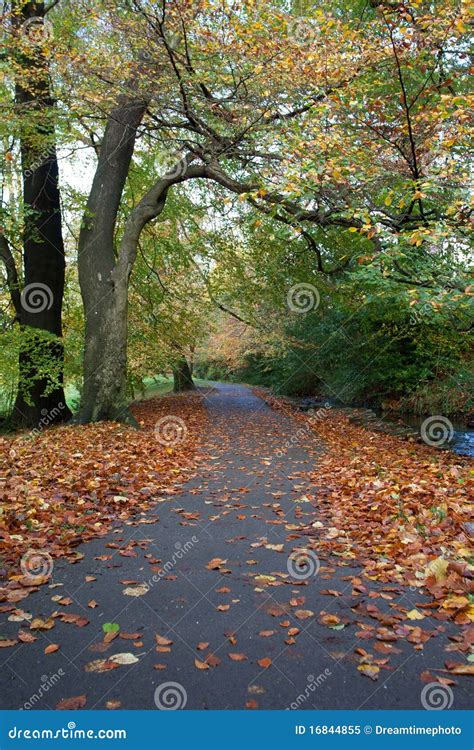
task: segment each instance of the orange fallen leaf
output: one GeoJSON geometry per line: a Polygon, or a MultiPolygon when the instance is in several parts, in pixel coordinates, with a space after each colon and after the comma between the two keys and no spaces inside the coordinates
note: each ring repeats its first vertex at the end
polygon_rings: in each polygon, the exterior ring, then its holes
{"type": "Polygon", "coordinates": [[[206,670],[210,668],[208,664],[197,659],[196,660],[195,658],[194,663],[197,669],[202,670],[206,670]]]}
{"type": "Polygon", "coordinates": [[[61,647],[57,644],[50,644],[44,649],[44,653],[46,654],[50,654],[55,652],[59,650],[60,648],[61,647]]]}
{"type": "Polygon", "coordinates": [[[314,616],[314,612],[310,610],[306,610],[300,609],[295,611],[295,616],[299,619],[306,619],[311,617],[314,616]]]}
{"type": "Polygon", "coordinates": [[[165,637],[158,635],[160,634],[155,634],[155,638],[156,642],[159,646],[168,646],[173,644],[172,640],[165,637]]]}
{"type": "Polygon", "coordinates": [[[60,700],[56,706],[56,710],[77,710],[83,708],[85,705],[87,700],[86,695],[82,695],[60,700]]]}

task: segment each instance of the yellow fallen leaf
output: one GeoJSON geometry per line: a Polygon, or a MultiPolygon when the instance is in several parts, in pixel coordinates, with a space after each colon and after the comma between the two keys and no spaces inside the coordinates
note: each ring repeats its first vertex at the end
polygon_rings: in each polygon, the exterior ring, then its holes
{"type": "Polygon", "coordinates": [[[418,609],[413,609],[407,613],[407,615],[408,619],[413,620],[423,620],[425,617],[425,615],[417,610],[418,609]]]}

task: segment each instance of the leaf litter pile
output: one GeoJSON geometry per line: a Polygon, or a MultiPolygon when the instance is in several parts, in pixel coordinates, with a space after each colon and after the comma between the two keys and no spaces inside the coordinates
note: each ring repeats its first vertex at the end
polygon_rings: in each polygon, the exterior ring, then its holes
{"type": "Polygon", "coordinates": [[[199,392],[185,398],[169,395],[134,405],[133,413],[141,429],[110,422],[81,426],[57,426],[34,436],[29,433],[0,437],[3,482],[0,507],[0,569],[6,582],[0,589],[0,601],[17,602],[48,581],[50,573],[35,575],[32,571],[20,569],[20,560],[30,550],[39,550],[55,558],[67,558],[71,563],[78,562],[84,556],[75,549],[81,542],[106,535],[113,524],[121,522],[152,507],[158,496],[175,494],[182,483],[188,479],[200,457],[198,446],[206,417],[199,392]],[[177,417],[178,441],[160,441],[160,423],[170,419],[172,431],[177,417]]]}
{"type": "MultiPolygon", "coordinates": [[[[372,618],[379,625],[363,625],[357,636],[364,640],[376,639],[375,649],[382,653],[397,652],[393,642],[404,637],[419,650],[434,633],[417,622],[431,618],[441,624],[450,621],[461,627],[460,635],[451,636],[446,650],[463,657],[463,661],[447,659],[442,673],[474,675],[474,558],[473,537],[474,466],[471,459],[389,435],[374,432],[350,422],[347,416],[335,410],[319,418],[301,414],[288,399],[255,390],[273,409],[282,411],[311,429],[323,441],[326,450],[318,461],[317,472],[311,477],[318,497],[314,501],[317,518],[312,524],[302,523],[295,537],[302,534],[308,537],[308,547],[324,558],[338,559],[340,565],[362,565],[361,577],[351,577],[354,595],[368,592],[368,581],[381,582],[385,591],[402,592],[401,585],[430,596],[428,602],[421,601],[411,610],[394,603],[392,615],[383,612],[374,604],[355,605],[354,612],[372,618]]],[[[355,650],[361,657],[360,672],[376,680],[380,667],[364,648],[355,650]]],[[[425,683],[434,680],[453,685],[450,679],[425,672],[420,676],[425,683]]],[[[323,623],[337,628],[339,617],[321,613],[323,623]]],[[[391,599],[390,593],[385,593],[384,598],[391,599]]]]}
{"type": "MultiPolygon", "coordinates": [[[[134,412],[142,427],[141,431],[115,424],[54,428],[33,439],[28,435],[0,439],[8,462],[0,521],[1,547],[7,582],[0,591],[0,611],[9,612],[9,620],[20,623],[16,638],[0,638],[0,647],[35,642],[43,630],[47,636],[57,621],[83,628],[90,623],[87,617],[67,611],[73,599],[58,594],[52,597],[58,609],[46,618],[24,614],[17,603],[49,578],[33,580],[18,569],[19,557],[33,547],[77,563],[83,556],[75,549],[80,542],[105,535],[114,524],[156,522],[148,512],[159,498],[177,495],[203,456],[220,461],[191,493],[208,499],[194,507],[173,508],[182,526],[195,526],[209,504],[212,526],[234,515],[236,522],[255,523],[256,537],[246,532],[223,540],[235,552],[207,560],[204,566],[219,582],[215,592],[224,598],[215,602],[215,617],[223,620],[223,643],[211,644],[210,634],[199,633],[194,656],[176,657],[171,632],[153,633],[154,670],[163,671],[179,663],[199,671],[203,680],[216,668],[245,670],[256,664],[259,677],[275,668],[275,661],[288,648],[298,655],[301,636],[312,623],[330,633],[354,626],[350,633],[353,655],[331,650],[332,658],[348,658],[363,677],[377,681],[384,670],[393,670],[392,656],[403,653],[396,641],[404,640],[420,652],[428,641],[449,628],[444,665],[421,673],[421,681],[455,684],[454,676],[473,674],[474,614],[470,504],[473,480],[472,461],[365,429],[335,410],[318,420],[299,413],[289,401],[257,392],[274,409],[290,416],[293,424],[304,423],[307,440],[317,446],[323,441],[326,452],[318,455],[316,471],[297,470],[280,480],[271,463],[282,440],[269,415],[246,423],[243,431],[230,430],[226,414],[216,420],[201,446],[207,415],[199,396],[164,397],[135,406],[134,412]],[[253,596],[264,597],[255,654],[232,620],[250,582],[253,596]],[[252,506],[247,485],[230,488],[228,470],[235,457],[252,483],[256,474],[265,481],[272,501],[252,506]],[[318,576],[296,581],[286,568],[289,552],[301,550],[301,542],[323,562],[318,576]],[[168,448],[156,439],[156,423],[170,414],[185,421],[186,439],[168,448]],[[269,575],[263,573],[254,557],[263,549],[281,560],[269,575]],[[341,577],[349,583],[350,597],[335,588],[335,565],[361,570],[341,577]],[[246,464],[250,435],[266,454],[257,456],[259,470],[246,464]],[[262,534],[262,522],[283,533],[275,542],[262,534]],[[309,609],[314,592],[328,598],[327,607],[309,609]],[[237,592],[234,565],[241,565],[249,567],[237,592]],[[280,603],[271,593],[292,586],[291,598],[280,603]],[[296,522],[289,519],[280,501],[290,501],[296,522]],[[278,488],[285,480],[291,480],[293,497],[278,488]],[[409,586],[415,599],[408,607],[404,595],[409,586]],[[208,484],[216,475],[223,479],[213,490],[208,484]],[[331,611],[333,602],[352,614],[331,611]],[[333,588],[319,589],[324,579],[333,588]],[[235,548],[243,544],[244,556],[235,548]]],[[[142,626],[126,633],[117,622],[102,623],[102,639],[89,646],[95,657],[84,665],[85,673],[102,674],[135,664],[149,646],[149,635],[142,626]]],[[[123,580],[122,594],[128,597],[144,597],[149,589],[138,580],[123,580]]],[[[86,694],[61,699],[57,709],[83,708],[87,701],[86,694]]],[[[250,681],[246,709],[259,708],[257,698],[266,688],[250,681]]],[[[124,548],[108,543],[123,556],[137,556],[132,543],[124,548]]],[[[160,572],[160,560],[146,553],[152,572],[160,572]]],[[[62,647],[50,642],[43,651],[48,659],[62,647]]],[[[108,699],[105,708],[119,709],[122,701],[108,699]]],[[[176,571],[162,578],[175,587],[176,571]]],[[[91,598],[86,605],[92,610],[101,605],[91,598]]]]}

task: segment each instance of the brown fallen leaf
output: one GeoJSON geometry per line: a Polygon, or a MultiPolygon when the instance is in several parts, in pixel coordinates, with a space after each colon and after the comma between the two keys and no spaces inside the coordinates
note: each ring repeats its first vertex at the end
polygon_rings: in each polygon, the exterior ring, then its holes
{"type": "Polygon", "coordinates": [[[56,710],[78,710],[84,707],[87,700],[86,695],[82,695],[60,700],[56,706],[56,710]]]}
{"type": "Polygon", "coordinates": [[[230,609],[230,605],[221,604],[216,607],[216,609],[219,611],[227,611],[230,609]]]}
{"type": "Polygon", "coordinates": [[[169,646],[173,644],[172,640],[165,637],[158,635],[160,634],[155,634],[155,639],[157,644],[161,646],[169,646]]]}
{"type": "Polygon", "coordinates": [[[372,664],[365,663],[358,666],[357,668],[360,672],[374,681],[375,681],[379,678],[380,667],[372,664]]]}
{"type": "Polygon", "coordinates": [[[111,710],[116,710],[120,708],[122,704],[121,701],[117,700],[108,700],[106,703],[106,709],[111,710]]]}
{"type": "Polygon", "coordinates": [[[44,653],[47,655],[55,652],[59,650],[60,648],[61,647],[57,644],[50,644],[44,649],[44,653]]]}
{"type": "Polygon", "coordinates": [[[266,669],[267,668],[272,664],[272,659],[268,657],[265,657],[258,660],[257,661],[257,662],[261,667],[266,669]]]}
{"type": "Polygon", "coordinates": [[[454,674],[465,675],[474,675],[474,664],[468,664],[458,663],[446,662],[446,666],[450,673],[454,674]]]}
{"type": "Polygon", "coordinates": [[[340,619],[337,615],[325,613],[321,614],[320,621],[323,624],[329,627],[340,624],[340,619]]]}
{"type": "Polygon", "coordinates": [[[57,613],[53,613],[53,616],[55,616],[63,622],[69,624],[74,624],[80,627],[84,627],[89,624],[90,621],[86,618],[78,614],[59,612],[57,613]]]}
{"type": "Polygon", "coordinates": [[[33,642],[37,640],[37,636],[35,636],[31,633],[27,631],[20,630],[18,633],[18,640],[22,642],[28,643],[29,642],[33,642]]]}
{"type": "Polygon", "coordinates": [[[197,669],[202,670],[207,670],[210,668],[208,664],[197,659],[196,660],[195,658],[194,663],[197,669]]]}
{"type": "Polygon", "coordinates": [[[263,630],[259,632],[259,636],[265,637],[269,637],[275,634],[276,631],[274,630],[263,630]]]}
{"type": "Polygon", "coordinates": [[[167,665],[166,664],[158,663],[156,664],[155,664],[153,668],[157,670],[163,670],[167,669],[167,665]]]}
{"type": "Polygon", "coordinates": [[[214,654],[210,653],[206,655],[205,660],[205,661],[209,666],[214,667],[218,666],[221,662],[221,659],[214,654]]]}
{"type": "Polygon", "coordinates": [[[18,642],[17,640],[1,639],[0,642],[0,647],[11,647],[17,644],[18,642]]]}
{"type": "Polygon", "coordinates": [[[229,653],[228,655],[231,660],[240,662],[241,661],[247,660],[248,657],[245,654],[241,653],[229,653]]]}
{"type": "Polygon", "coordinates": [[[314,616],[314,612],[310,610],[309,610],[300,609],[295,611],[295,616],[299,619],[306,619],[311,617],[314,616]]]}
{"type": "Polygon", "coordinates": [[[119,667],[120,666],[117,662],[111,661],[108,659],[98,659],[90,662],[85,665],[85,672],[101,673],[106,672],[119,667]]]}
{"type": "Polygon", "coordinates": [[[30,624],[30,629],[44,630],[48,630],[53,628],[55,625],[55,621],[51,618],[44,620],[40,618],[34,618],[30,624]]]}
{"type": "Polygon", "coordinates": [[[201,642],[197,644],[196,649],[199,650],[204,650],[208,648],[209,644],[209,642],[201,642]]]}
{"type": "Polygon", "coordinates": [[[118,637],[119,633],[118,631],[113,631],[115,632],[108,632],[104,634],[103,643],[107,644],[111,643],[114,639],[118,637]]]}

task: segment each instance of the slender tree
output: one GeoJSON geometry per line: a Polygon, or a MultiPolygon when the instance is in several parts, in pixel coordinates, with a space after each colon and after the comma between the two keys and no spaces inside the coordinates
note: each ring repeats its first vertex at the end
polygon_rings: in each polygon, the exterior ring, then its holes
{"type": "MultiPolygon", "coordinates": [[[[48,57],[45,48],[47,33],[46,11],[44,2],[23,2],[15,0],[12,9],[13,34],[19,42],[16,49],[16,106],[20,123],[20,141],[23,184],[24,227],[23,234],[23,289],[19,300],[15,298],[16,315],[23,332],[19,361],[19,386],[12,416],[13,425],[34,427],[46,415],[49,423],[63,421],[70,417],[63,388],[63,352],[61,320],[65,273],[65,255],[62,230],[58,164],[55,141],[55,108],[50,89],[48,57]]],[[[12,256],[9,255],[10,278],[14,278],[11,268],[12,256]]],[[[7,258],[5,238],[3,256],[7,258]]]]}

